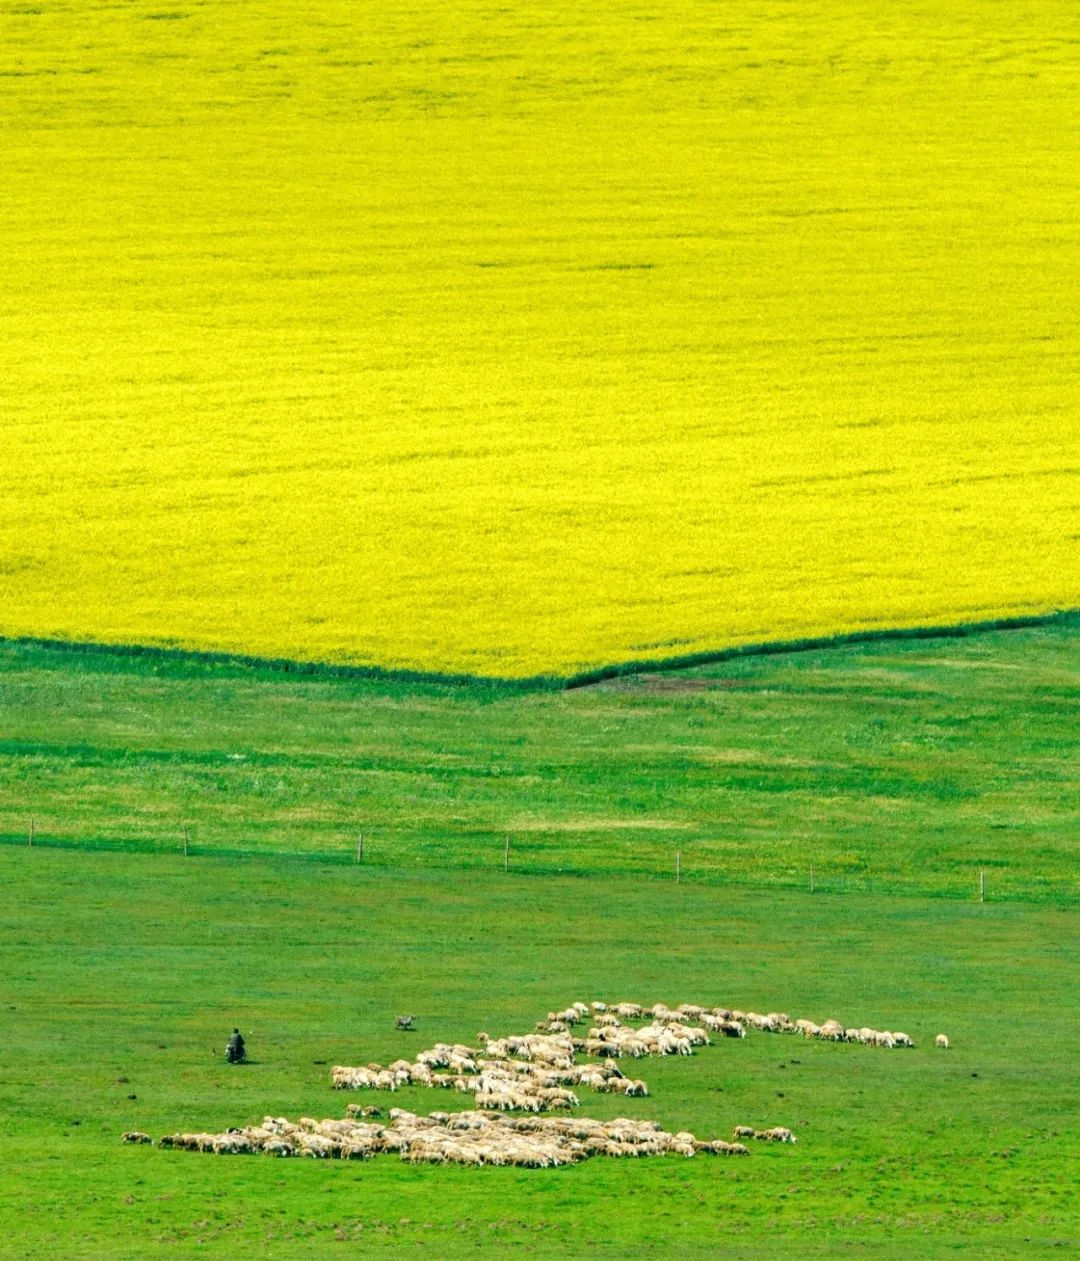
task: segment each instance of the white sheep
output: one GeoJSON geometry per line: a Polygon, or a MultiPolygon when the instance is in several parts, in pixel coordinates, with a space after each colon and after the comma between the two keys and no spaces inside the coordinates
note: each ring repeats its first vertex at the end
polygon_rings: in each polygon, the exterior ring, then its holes
{"type": "Polygon", "coordinates": [[[618,1016],[624,1019],[641,1019],[644,1013],[642,1007],[636,1003],[621,1002],[615,1005],[613,1009],[618,1016]]]}
{"type": "Polygon", "coordinates": [[[794,1144],[798,1141],[796,1137],[788,1127],[776,1126],[768,1129],[759,1136],[768,1141],[794,1144]]]}

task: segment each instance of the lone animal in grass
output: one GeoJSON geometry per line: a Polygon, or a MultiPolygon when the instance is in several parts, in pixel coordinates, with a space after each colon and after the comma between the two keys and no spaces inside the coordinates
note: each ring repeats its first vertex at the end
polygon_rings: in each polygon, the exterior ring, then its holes
{"type": "Polygon", "coordinates": [[[937,1035],[935,1039],[935,1046],[940,1049],[947,1050],[950,1048],[950,1041],[947,1035],[942,1033],[937,1035]]]}
{"type": "Polygon", "coordinates": [[[410,1031],[414,1029],[415,1015],[409,1014],[410,1015],[398,1016],[395,1021],[395,1030],[401,1030],[410,1031]]]}

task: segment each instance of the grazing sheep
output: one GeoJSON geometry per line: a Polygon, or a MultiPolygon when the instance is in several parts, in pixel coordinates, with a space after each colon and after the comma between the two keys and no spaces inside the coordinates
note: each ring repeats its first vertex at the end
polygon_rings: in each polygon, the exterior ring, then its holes
{"type": "Polygon", "coordinates": [[[536,1022],[534,1029],[538,1032],[564,1033],[569,1031],[569,1025],[565,1021],[558,1019],[553,1018],[536,1022]]]}
{"type": "Polygon", "coordinates": [[[540,1088],[538,1098],[552,1108],[571,1108],[579,1106],[579,1098],[574,1092],[558,1087],[540,1088]]]}
{"type": "Polygon", "coordinates": [[[643,1009],[639,1004],[633,1003],[622,1002],[615,1005],[612,1010],[621,1018],[634,1020],[641,1019],[644,1014],[643,1009]]]}
{"type": "Polygon", "coordinates": [[[604,1122],[587,1118],[511,1117],[489,1112],[451,1114],[436,1112],[425,1118],[397,1108],[391,1110],[391,1124],[385,1128],[349,1120],[302,1118],[295,1124],[284,1118],[266,1117],[262,1126],[252,1126],[219,1134],[185,1134],[169,1136],[164,1145],[220,1154],[257,1150],[276,1157],[298,1155],[313,1158],[367,1159],[376,1154],[397,1152],[402,1160],[412,1163],[460,1164],[473,1166],[496,1165],[549,1168],[572,1164],[593,1155],[613,1157],[654,1157],[670,1154],[692,1157],[699,1152],[718,1155],[748,1155],[748,1149],[742,1144],[700,1139],[686,1131],[670,1134],[655,1122],[622,1118],[604,1122]]]}
{"type": "Polygon", "coordinates": [[[346,1108],[346,1113],[348,1117],[381,1117],[383,1113],[382,1109],[376,1106],[366,1106],[355,1104],[349,1104],[346,1108]]]}
{"type": "Polygon", "coordinates": [[[749,1149],[741,1143],[728,1143],[723,1140],[695,1141],[695,1149],[700,1153],[716,1155],[750,1155],[749,1149]]]}
{"type": "Polygon", "coordinates": [[[761,1134],[754,1136],[763,1138],[767,1141],[795,1144],[797,1139],[790,1129],[780,1126],[776,1126],[768,1129],[761,1134]]]}
{"type": "Polygon", "coordinates": [[[231,1134],[216,1135],[210,1149],[216,1154],[251,1154],[256,1150],[255,1146],[248,1140],[241,1135],[231,1134]]]}
{"type": "Polygon", "coordinates": [[[705,1029],[680,1023],[671,1023],[666,1027],[666,1032],[681,1040],[687,1040],[693,1045],[708,1045],[712,1043],[705,1029]]]}
{"type": "Polygon", "coordinates": [[[946,1050],[950,1049],[950,1041],[947,1035],[941,1033],[936,1036],[935,1041],[935,1046],[940,1049],[946,1050]]]}
{"type": "Polygon", "coordinates": [[[148,1134],[138,1131],[129,1131],[122,1134],[122,1141],[126,1143],[137,1144],[152,1144],[153,1140],[148,1134]]]}
{"type": "MultiPolygon", "coordinates": [[[[655,1123],[622,1119],[612,1122],[540,1114],[579,1106],[573,1087],[587,1086],[602,1092],[641,1097],[649,1094],[645,1081],[627,1078],[615,1062],[623,1057],[694,1054],[695,1047],[710,1044],[709,1031],[730,1038],[744,1038],[749,1028],[771,1033],[798,1032],[807,1037],[891,1047],[913,1047],[909,1034],[843,1027],[838,1021],[793,1020],[784,1012],[761,1013],[683,1003],[677,1007],[575,1002],[537,1023],[536,1032],[493,1039],[485,1031],[476,1035],[482,1053],[462,1044],[437,1043],[410,1060],[398,1059],[389,1065],[335,1066],[330,1074],[334,1089],[375,1089],[391,1091],[407,1085],[452,1089],[473,1096],[471,1113],[434,1112],[424,1118],[395,1107],[384,1124],[364,1124],[358,1116],[381,1116],[381,1110],[347,1106],[347,1120],[265,1117],[262,1124],[215,1134],[173,1134],[160,1139],[160,1147],[226,1154],[249,1152],[316,1158],[366,1159],[380,1152],[397,1152],[404,1161],[549,1168],[572,1163],[594,1154],[627,1157],[681,1154],[746,1155],[744,1143],[699,1139],[687,1132],[667,1134],[655,1123]],[[571,1037],[571,1027],[596,1020],[585,1037],[571,1037]],[[637,1029],[620,1023],[620,1019],[652,1022],[637,1029]],[[575,1062],[581,1051],[601,1062],[575,1062]]],[[[732,1137],[782,1143],[798,1141],[789,1129],[779,1126],[761,1131],[736,1125],[732,1137]]],[[[127,1143],[150,1143],[150,1137],[134,1130],[122,1136],[127,1143]]],[[[414,1015],[396,1018],[398,1029],[413,1028],[414,1015]]],[[[935,1045],[948,1049],[948,1037],[939,1034],[935,1045]]]]}
{"type": "Polygon", "coordinates": [[[645,1082],[626,1078],[613,1078],[606,1079],[593,1087],[600,1093],[616,1093],[628,1096],[636,1096],[643,1097],[648,1095],[648,1090],[645,1082]]]}

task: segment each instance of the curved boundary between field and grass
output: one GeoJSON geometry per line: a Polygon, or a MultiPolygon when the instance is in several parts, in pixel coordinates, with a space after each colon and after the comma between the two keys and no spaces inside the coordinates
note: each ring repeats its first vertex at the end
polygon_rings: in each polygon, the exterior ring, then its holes
{"type": "Polygon", "coordinates": [[[478,686],[515,692],[557,691],[581,688],[615,679],[647,673],[672,672],[747,657],[782,655],[893,641],[961,638],[985,633],[1080,623],[1080,606],[1039,614],[1018,615],[966,622],[863,629],[823,636],[742,644],[653,659],[634,659],[595,667],[564,676],[541,674],[516,678],[492,675],[386,668],[381,666],[303,660],[148,644],[117,644],[27,636],[0,636],[0,645],[53,650],[81,654],[272,671],[318,678],[368,679],[373,681],[455,686],[478,686]]]}
{"type": "Polygon", "coordinates": [[[569,677],[563,683],[564,688],[578,688],[629,675],[686,669],[746,657],[780,655],[892,641],[907,640],[960,638],[986,633],[1074,623],[1080,628],[1080,607],[1043,614],[1023,615],[951,624],[856,630],[828,636],[762,642],[663,658],[655,661],[639,660],[584,671],[569,677]]]}

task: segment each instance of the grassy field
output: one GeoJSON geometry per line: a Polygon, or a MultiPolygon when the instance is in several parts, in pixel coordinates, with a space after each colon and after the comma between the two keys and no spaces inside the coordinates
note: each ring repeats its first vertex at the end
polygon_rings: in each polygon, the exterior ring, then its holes
{"type": "MultiPolygon", "coordinates": [[[[0,376],[0,1257],[20,1258],[462,1256],[1002,1258],[1080,1254],[1077,909],[1080,896],[1080,613],[1007,632],[861,643],[630,675],[567,691],[500,684],[766,642],[1044,614],[1080,606],[1075,440],[1080,332],[1075,187],[1080,30],[1074,5],[1009,0],[965,14],[925,0],[838,8],[770,0],[749,14],[680,1],[655,12],[630,0],[597,8],[402,3],[31,0],[0,13],[0,235],[5,243],[0,376]],[[636,1115],[713,1138],[738,1123],[791,1125],[801,1142],[736,1160],[593,1161],[551,1172],[220,1158],[122,1146],[122,1130],[221,1129],[272,1114],[341,1115],[329,1065],[393,1059],[440,1040],[525,1030],[552,1007],[595,998],[710,1002],[909,1031],[919,1048],[902,1053],[760,1035],[640,1068],[653,1093],[641,1101],[582,1093],[586,1116],[636,1115]],[[417,672],[397,681],[166,654],[72,652],[28,639],[168,647],[417,672]],[[219,1052],[234,1023],[246,1032],[253,1063],[229,1070],[219,1052]],[[417,1013],[418,1033],[393,1032],[403,1011],[417,1013]]],[[[393,1102],[422,1111],[466,1102],[409,1089],[393,1102]]]]}
{"type": "MultiPolygon", "coordinates": [[[[173,658],[115,656],[5,645],[0,652],[0,851],[0,1001],[6,1041],[0,1063],[0,1255],[23,1258],[196,1256],[223,1250],[276,1257],[387,1255],[671,1256],[772,1258],[776,1255],[906,1257],[1061,1255],[1080,1249],[1078,1108],[1076,903],[1077,621],[1068,618],[1041,627],[933,641],[897,641],[739,660],[557,693],[331,678],[173,658]],[[919,1049],[891,1052],[761,1035],[639,1069],[653,1092],[645,1101],[582,1093],[584,1115],[641,1115],[712,1138],[738,1124],[789,1124],[801,1137],[796,1148],[756,1148],[750,1160],[594,1161],[557,1171],[411,1168],[388,1156],[365,1164],[218,1158],[121,1146],[121,1130],[219,1129],[274,1115],[340,1116],[348,1099],[328,1088],[329,1065],[406,1055],[437,1040],[524,1030],[553,1006],[592,998],[705,1001],[907,1030],[919,1049]],[[255,1063],[229,1070],[212,1054],[235,1022],[244,1029],[255,1063]],[[418,1033],[394,1034],[394,1015],[415,1011],[418,1033]],[[366,829],[365,865],[350,862],[358,828],[366,829]],[[977,868],[989,875],[989,901],[975,901],[977,868]],[[511,836],[512,871],[501,871],[504,836],[511,836]],[[672,882],[675,850],[683,854],[684,883],[672,882]],[[936,1032],[951,1035],[953,1051],[934,1051],[936,1032]],[[193,852],[178,853],[185,822],[193,852]]],[[[466,1102],[410,1089],[394,1102],[422,1111],[466,1102]]]]}
{"type": "Polygon", "coordinates": [[[812,863],[817,888],[975,897],[978,868],[986,871],[990,898],[1076,902],[1080,887],[1076,826],[1080,675],[1076,618],[1035,628],[952,639],[892,642],[735,660],[687,671],[626,678],[568,692],[524,694],[502,689],[325,678],[194,662],[0,646],[0,840],[25,846],[33,815],[37,843],[178,852],[187,826],[195,854],[290,852],[338,863],[350,861],[363,830],[366,865],[397,871],[427,867],[499,870],[508,836],[512,869],[523,874],[589,873],[672,879],[677,850],[687,882],[805,887],[812,863]]]}
{"type": "MultiPolygon", "coordinates": [[[[23,1258],[196,1256],[217,1253],[279,1257],[386,1255],[669,1256],[712,1257],[841,1256],[903,1257],[1072,1255],[1080,1246],[1074,1187],[1080,1174],[1078,1133],[1075,915],[1056,908],[742,890],[480,873],[394,873],[280,860],[229,860],[2,848],[0,860],[6,907],[0,925],[4,1046],[0,1083],[4,1157],[0,1172],[0,1255],[23,1258]],[[796,1148],[756,1148],[749,1160],[593,1161],[562,1171],[406,1167],[390,1156],[364,1164],[215,1157],[122,1147],[122,1129],[220,1128],[273,1114],[339,1116],[350,1099],[329,1089],[327,1064],[408,1055],[438,1039],[526,1028],[555,1003],[598,997],[726,1002],[907,1029],[920,1045],[909,1053],[759,1035],[705,1049],[691,1060],[643,1062],[652,1097],[621,1101],[583,1091],[586,1116],[639,1115],[700,1133],[726,1135],[735,1123],[789,1124],[801,1138],[796,1148]],[[235,1022],[245,1031],[255,1063],[233,1070],[211,1055],[235,1022]],[[394,1034],[393,1015],[416,1011],[419,1033],[394,1034]],[[939,1029],[954,1039],[948,1054],[931,1046],[939,1029]]],[[[462,1107],[461,1097],[404,1090],[392,1101],[411,1108],[462,1107]]]]}
{"type": "Polygon", "coordinates": [[[1007,0],[969,12],[932,3],[765,3],[746,13],[700,3],[524,6],[347,3],[40,0],[3,6],[0,72],[4,302],[0,317],[0,634],[184,646],[510,677],[863,627],[955,622],[1077,605],[1075,435],[1078,334],[1075,194],[1077,18],[1074,4],[1007,0]]]}

